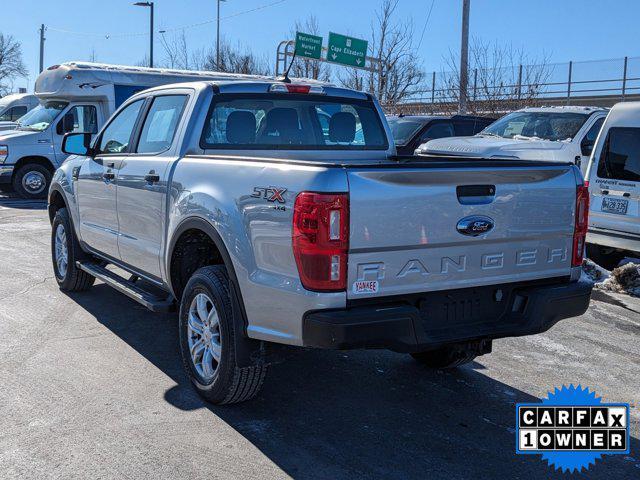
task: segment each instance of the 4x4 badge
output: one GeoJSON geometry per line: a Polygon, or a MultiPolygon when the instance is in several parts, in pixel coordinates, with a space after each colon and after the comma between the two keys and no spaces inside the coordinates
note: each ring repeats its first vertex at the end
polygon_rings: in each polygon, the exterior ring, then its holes
{"type": "Polygon", "coordinates": [[[275,202],[283,204],[286,203],[284,195],[287,190],[286,188],[274,187],[254,187],[254,193],[250,197],[257,198],[262,198],[270,202],[275,202]]]}

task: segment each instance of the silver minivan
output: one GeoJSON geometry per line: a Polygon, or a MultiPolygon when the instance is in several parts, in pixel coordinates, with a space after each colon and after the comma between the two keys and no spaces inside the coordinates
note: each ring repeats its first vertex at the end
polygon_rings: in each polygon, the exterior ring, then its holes
{"type": "Polygon", "coordinates": [[[640,257],[640,102],[617,103],[609,113],[598,136],[586,174],[589,185],[590,197],[589,228],[587,238],[587,252],[590,258],[606,268],[615,267],[624,256],[640,257]]]}

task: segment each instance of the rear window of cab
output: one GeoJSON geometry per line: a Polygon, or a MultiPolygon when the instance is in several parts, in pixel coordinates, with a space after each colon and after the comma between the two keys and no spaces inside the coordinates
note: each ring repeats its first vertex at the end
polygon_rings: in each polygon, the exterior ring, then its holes
{"type": "Polygon", "coordinates": [[[215,96],[210,107],[199,145],[204,149],[335,150],[387,150],[388,144],[384,128],[373,101],[305,94],[220,94],[215,96]]]}

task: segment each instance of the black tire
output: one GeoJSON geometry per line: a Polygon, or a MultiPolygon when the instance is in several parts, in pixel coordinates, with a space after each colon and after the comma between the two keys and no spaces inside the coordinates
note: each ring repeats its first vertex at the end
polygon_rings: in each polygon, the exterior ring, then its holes
{"type": "Polygon", "coordinates": [[[11,193],[13,192],[13,188],[12,184],[8,183],[4,184],[0,184],[0,193],[11,193]]]}
{"type": "Polygon", "coordinates": [[[53,269],[57,283],[62,290],[71,292],[84,291],[88,289],[93,285],[95,278],[76,266],[76,261],[81,260],[86,260],[89,256],[81,249],[74,230],[68,212],[66,208],[62,208],[56,211],[52,224],[51,245],[53,269]],[[66,245],[67,259],[65,271],[61,271],[57,261],[59,253],[56,249],[56,237],[59,231],[59,227],[62,228],[65,234],[63,243],[66,245]]]}
{"type": "Polygon", "coordinates": [[[21,197],[25,199],[41,199],[46,198],[50,184],[51,184],[52,174],[49,169],[42,165],[34,163],[30,163],[22,166],[15,172],[12,183],[14,191],[21,197]]]}
{"type": "Polygon", "coordinates": [[[444,369],[449,369],[458,367],[471,362],[476,358],[477,354],[469,349],[461,348],[457,345],[447,345],[437,349],[423,352],[411,353],[411,356],[420,363],[431,368],[444,369]]]}
{"type": "Polygon", "coordinates": [[[612,270],[617,267],[620,262],[625,256],[622,252],[611,249],[604,248],[595,244],[586,244],[586,257],[607,270],[612,270]]]}
{"type": "MultiPolygon", "coordinates": [[[[242,323],[234,318],[228,276],[225,267],[216,265],[201,268],[195,272],[186,285],[181,301],[179,319],[180,347],[185,371],[199,394],[207,401],[216,404],[227,404],[245,401],[254,397],[261,389],[267,370],[267,365],[263,364],[241,368],[237,366],[235,349],[236,341],[242,341],[236,336],[244,334],[236,327],[242,323]],[[204,294],[210,301],[211,307],[216,309],[218,321],[217,332],[220,348],[220,359],[215,368],[212,378],[206,378],[198,369],[192,357],[189,342],[197,342],[199,335],[189,333],[189,315],[198,294],[204,294]]],[[[201,360],[204,364],[204,352],[201,360]]]]}

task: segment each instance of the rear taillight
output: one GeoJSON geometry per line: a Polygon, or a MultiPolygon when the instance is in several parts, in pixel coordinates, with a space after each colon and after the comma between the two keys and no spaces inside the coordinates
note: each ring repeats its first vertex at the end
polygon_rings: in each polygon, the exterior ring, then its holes
{"type": "Polygon", "coordinates": [[[576,205],[573,241],[572,266],[581,266],[583,261],[583,257],[588,226],[589,198],[589,194],[588,185],[577,186],[576,197],[576,205]]]}
{"type": "Polygon", "coordinates": [[[293,250],[301,282],[304,287],[309,290],[326,292],[333,291],[344,291],[346,287],[349,223],[348,215],[349,209],[348,194],[331,194],[308,192],[302,192],[297,196],[294,207],[292,236],[293,250]]]}

